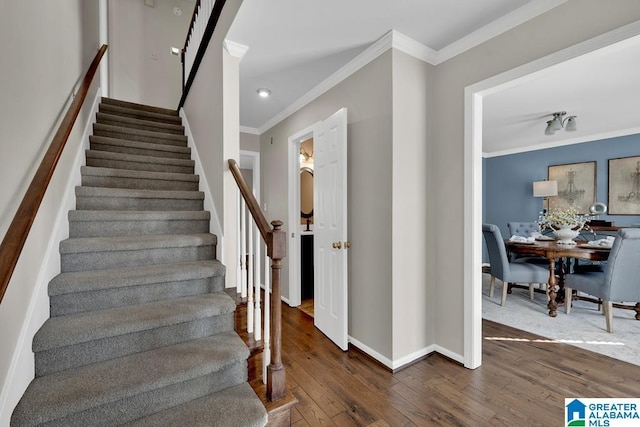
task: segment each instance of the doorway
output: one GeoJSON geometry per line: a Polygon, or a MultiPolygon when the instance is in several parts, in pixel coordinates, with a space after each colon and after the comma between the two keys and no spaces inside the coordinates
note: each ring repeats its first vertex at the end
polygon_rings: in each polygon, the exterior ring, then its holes
{"type": "Polygon", "coordinates": [[[470,232],[464,232],[464,311],[466,315],[464,321],[464,366],[473,369],[480,366],[482,351],[482,275],[481,270],[483,238],[481,233],[482,217],[482,106],[484,97],[521,83],[535,79],[541,73],[552,71],[554,66],[578,57],[589,54],[636,36],[640,34],[640,24],[635,23],[583,42],[472,85],[465,88],[464,168],[464,228],[470,232]]]}
{"type": "Polygon", "coordinates": [[[300,215],[299,231],[301,243],[300,260],[300,269],[301,303],[298,308],[309,316],[314,317],[314,236],[313,232],[314,210],[314,158],[313,160],[314,142],[313,137],[300,142],[300,146],[299,150],[300,154],[299,193],[300,215]]]}

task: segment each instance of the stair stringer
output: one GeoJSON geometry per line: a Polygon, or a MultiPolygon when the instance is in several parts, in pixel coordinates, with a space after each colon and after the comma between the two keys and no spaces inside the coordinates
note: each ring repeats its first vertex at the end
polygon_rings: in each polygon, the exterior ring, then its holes
{"type": "Polygon", "coordinates": [[[210,232],[218,236],[217,247],[217,258],[225,265],[229,265],[224,256],[225,236],[211,190],[208,184],[207,175],[204,170],[192,132],[187,117],[182,107],[179,112],[180,116],[183,120],[183,124],[187,138],[187,145],[191,150],[191,159],[195,162],[194,173],[200,177],[200,189],[204,194],[204,210],[209,211],[211,215],[210,220],[210,232]]]}
{"type": "MultiPolygon", "coordinates": [[[[76,204],[75,187],[81,184],[81,168],[86,162],[85,150],[89,149],[89,136],[92,132],[101,98],[101,90],[98,89],[92,102],[91,109],[88,113],[86,124],[76,151],[73,155],[73,162],[70,166],[68,177],[51,232],[47,241],[42,264],[33,287],[33,291],[29,300],[24,321],[21,325],[17,326],[20,330],[16,344],[13,349],[8,370],[0,391],[0,425],[9,425],[11,414],[29,384],[35,377],[35,363],[32,344],[35,334],[50,316],[49,306],[48,285],[52,278],[60,273],[60,254],[58,249],[60,242],[69,237],[69,229],[68,212],[74,209],[76,204]]],[[[15,276],[18,276],[19,260],[15,276]]],[[[29,281],[22,281],[23,287],[29,281]]],[[[10,344],[3,340],[3,346],[10,344]]],[[[57,168],[55,173],[62,173],[57,168]]]]}

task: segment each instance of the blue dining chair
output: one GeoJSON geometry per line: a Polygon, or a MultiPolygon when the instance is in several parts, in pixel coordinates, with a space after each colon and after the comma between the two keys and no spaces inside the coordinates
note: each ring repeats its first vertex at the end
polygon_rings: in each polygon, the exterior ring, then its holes
{"type": "Polygon", "coordinates": [[[491,280],[490,291],[490,297],[493,297],[495,281],[496,278],[503,282],[503,288],[501,306],[505,306],[507,292],[509,283],[527,283],[529,286],[530,299],[533,300],[534,288],[534,283],[547,284],[549,276],[549,272],[548,267],[539,264],[517,261],[509,262],[503,238],[499,229],[495,224],[483,224],[482,228],[485,241],[489,255],[491,280]]]}
{"type": "MultiPolygon", "coordinates": [[[[628,228],[620,231],[614,242],[604,272],[595,271],[575,273],[565,276],[565,313],[570,314],[571,293],[573,289],[586,293],[603,301],[603,311],[606,321],[606,328],[608,332],[613,333],[612,316],[612,301],[625,302],[640,301],[640,276],[638,268],[638,263],[640,259],[640,229],[628,228]]],[[[636,319],[640,320],[640,306],[636,306],[636,319]]]]}

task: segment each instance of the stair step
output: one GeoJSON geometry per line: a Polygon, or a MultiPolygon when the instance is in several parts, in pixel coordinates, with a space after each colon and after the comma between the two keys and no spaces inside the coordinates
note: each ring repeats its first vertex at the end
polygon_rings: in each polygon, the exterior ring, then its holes
{"type": "Polygon", "coordinates": [[[36,376],[39,376],[165,346],[214,335],[223,332],[233,331],[235,303],[223,292],[193,296],[153,302],[50,318],[43,324],[34,337],[33,348],[36,359],[36,376]]]}
{"type": "Polygon", "coordinates": [[[82,186],[138,189],[167,190],[197,191],[199,187],[199,179],[198,175],[192,174],[185,174],[128,170],[81,166],[82,186]]]}
{"type": "Polygon", "coordinates": [[[101,124],[124,127],[130,129],[135,129],[180,135],[184,135],[185,131],[184,126],[177,124],[154,121],[150,121],[145,119],[126,117],[103,112],[98,112],[96,115],[96,122],[101,124]]]}
{"type": "Polygon", "coordinates": [[[85,150],[87,166],[146,171],[165,172],[192,174],[194,173],[195,163],[193,160],[162,157],[157,157],[119,153],[118,152],[91,150],[85,150]]]}
{"type": "Polygon", "coordinates": [[[154,112],[120,106],[116,105],[101,103],[99,106],[99,112],[101,112],[127,117],[159,122],[166,123],[170,123],[180,125],[182,124],[182,118],[175,115],[170,115],[154,112]]]}
{"type": "Polygon", "coordinates": [[[92,135],[89,137],[91,150],[110,152],[157,158],[168,158],[186,160],[191,160],[191,149],[185,146],[180,146],[168,144],[161,144],[154,142],[150,142],[132,141],[124,139],[113,138],[104,136],[96,136],[92,135]]]}
{"type": "Polygon", "coordinates": [[[60,242],[61,266],[61,272],[83,271],[95,269],[108,269],[122,267],[132,267],[138,265],[149,265],[215,259],[217,240],[215,235],[205,233],[201,234],[146,236],[132,236],[84,238],[70,238],[60,242]]]}
{"type": "Polygon", "coordinates": [[[109,124],[93,123],[93,135],[109,137],[119,139],[124,139],[134,141],[156,143],[168,145],[187,146],[187,137],[182,135],[144,130],[126,128],[126,127],[107,125],[109,124]]]}
{"type": "Polygon", "coordinates": [[[176,110],[146,105],[107,97],[101,97],[101,103],[116,106],[143,111],[151,112],[164,115],[171,116],[179,116],[179,114],[176,110]]]}
{"type": "Polygon", "coordinates": [[[210,213],[206,211],[128,211],[103,210],[74,210],[69,212],[69,237],[99,237],[172,234],[188,234],[205,233],[209,231],[210,219],[210,213]]]}
{"type": "Polygon", "coordinates": [[[225,268],[218,260],[205,260],[201,261],[120,268],[112,270],[93,270],[61,273],[51,280],[48,287],[52,317],[120,306],[139,304],[168,299],[223,291],[225,286],[224,280],[225,268]]]}
{"type": "Polygon", "coordinates": [[[224,427],[261,427],[266,425],[268,420],[266,409],[256,395],[249,383],[244,383],[163,411],[127,424],[126,427],[139,427],[188,426],[193,427],[198,426],[203,427],[220,425],[223,421],[224,427]]]}
{"type": "Polygon", "coordinates": [[[78,186],[76,190],[76,209],[88,210],[92,209],[101,210],[203,210],[204,193],[199,191],[175,191],[122,189],[98,187],[78,186]]]}
{"type": "Polygon", "coordinates": [[[11,421],[12,426],[43,424],[64,426],[71,425],[117,425],[143,417],[242,383],[246,381],[246,359],[249,351],[235,332],[225,332],[214,336],[156,349],[35,378],[31,383],[13,413],[11,421]]]}

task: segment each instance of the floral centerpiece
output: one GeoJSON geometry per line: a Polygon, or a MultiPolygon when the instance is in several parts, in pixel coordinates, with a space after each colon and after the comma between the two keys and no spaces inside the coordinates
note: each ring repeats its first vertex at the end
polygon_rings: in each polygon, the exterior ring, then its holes
{"type": "Polygon", "coordinates": [[[591,219],[591,215],[580,215],[575,207],[567,207],[569,208],[556,209],[550,212],[544,213],[539,216],[538,223],[540,230],[551,229],[558,238],[558,244],[576,244],[573,239],[579,234],[580,230],[585,229],[590,230],[587,222],[591,219]]]}

